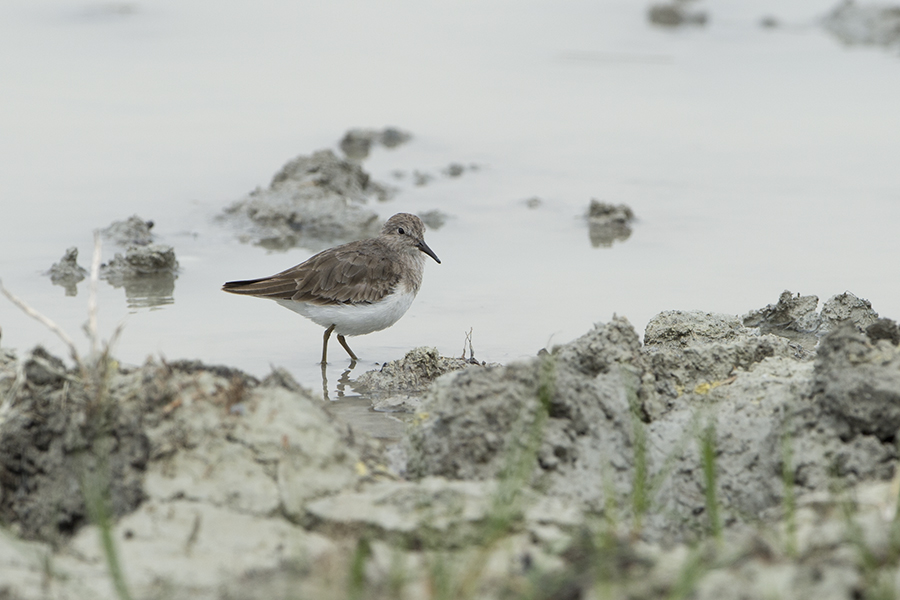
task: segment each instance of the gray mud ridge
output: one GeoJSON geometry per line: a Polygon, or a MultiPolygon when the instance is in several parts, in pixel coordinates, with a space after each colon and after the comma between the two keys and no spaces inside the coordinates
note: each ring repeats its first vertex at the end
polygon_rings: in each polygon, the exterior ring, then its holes
{"type": "Polygon", "coordinates": [[[852,1],[842,1],[827,15],[822,20],[822,26],[845,45],[872,45],[896,48],[900,43],[900,6],[894,5],[871,3],[858,4],[852,1]]]}
{"type": "Polygon", "coordinates": [[[50,277],[52,283],[65,288],[65,292],[67,296],[75,296],[77,293],[77,284],[86,278],[89,272],[77,263],[78,251],[77,247],[70,247],[65,252],[59,262],[53,264],[49,270],[43,274],[50,277]]]}
{"type": "MultiPolygon", "coordinates": [[[[408,473],[413,477],[444,476],[453,479],[491,480],[503,473],[511,453],[521,452],[541,411],[541,386],[552,389],[531,479],[533,487],[602,515],[609,506],[627,506],[635,491],[637,469],[647,470],[641,483],[651,498],[644,514],[626,517],[642,520],[642,536],[652,541],[684,541],[700,536],[707,526],[704,471],[699,452],[704,435],[713,434],[719,511],[725,525],[749,522],[784,502],[786,468],[798,494],[826,490],[837,478],[846,484],[893,477],[897,458],[896,433],[900,425],[900,350],[888,340],[868,338],[861,330],[878,316],[872,312],[823,310],[818,321],[833,323],[846,313],[850,321],[836,327],[822,340],[822,351],[814,355],[790,339],[743,326],[738,317],[697,312],[669,311],[648,323],[643,346],[627,319],[615,318],[578,339],[531,361],[488,370],[467,370],[439,378],[425,396],[422,410],[429,416],[407,436],[408,473]],[[791,464],[785,465],[785,448],[790,448],[791,464]]],[[[866,304],[847,293],[826,303],[826,307],[866,304]]]]}
{"type": "Polygon", "coordinates": [[[157,306],[172,303],[175,285],[179,269],[174,250],[171,246],[159,244],[138,245],[129,246],[124,254],[116,253],[114,258],[100,267],[100,277],[116,288],[124,288],[129,307],[157,306]]]}
{"type": "Polygon", "coordinates": [[[615,205],[592,199],[585,217],[588,223],[590,240],[593,247],[611,247],[614,242],[627,240],[632,232],[631,225],[636,217],[631,208],[624,204],[615,205]]]}
{"type": "Polygon", "coordinates": [[[338,241],[346,241],[378,235],[381,226],[377,213],[364,207],[369,198],[384,200],[388,197],[388,189],[372,180],[357,162],[341,159],[330,150],[321,150],[309,155],[301,155],[285,164],[275,176],[267,189],[258,188],[225,209],[223,218],[233,223],[241,232],[241,239],[267,248],[282,250],[301,245],[315,250],[324,248],[338,241]]]}
{"type": "Polygon", "coordinates": [[[347,131],[339,144],[340,148],[349,159],[360,160],[367,158],[373,146],[379,145],[389,149],[397,147],[413,139],[411,134],[394,127],[388,127],[380,130],[355,128],[347,131]]]}

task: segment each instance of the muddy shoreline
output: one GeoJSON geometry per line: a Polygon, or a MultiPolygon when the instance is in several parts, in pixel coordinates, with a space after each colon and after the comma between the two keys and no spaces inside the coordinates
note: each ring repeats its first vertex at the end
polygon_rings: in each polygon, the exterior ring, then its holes
{"type": "Polygon", "coordinates": [[[724,598],[726,580],[743,582],[742,597],[763,598],[776,588],[783,597],[851,597],[897,583],[897,431],[900,427],[900,354],[894,321],[880,319],[868,303],[848,293],[832,297],[817,311],[818,299],[784,292],[778,302],[742,317],[683,311],[662,312],[647,325],[642,341],[625,317],[601,323],[571,343],[542,351],[532,360],[500,366],[447,358],[425,347],[356,380],[378,410],[409,413],[402,441],[387,445],[341,422],[318,397],[278,368],[262,380],[228,367],[152,360],[137,368],[97,359],[73,368],[39,348],[23,353],[0,349],[0,518],[0,589],[6,598],[118,598],[103,532],[110,533],[126,587],[134,598],[269,598],[299,592],[301,597],[429,598],[438,563],[451,570],[455,582],[483,597],[593,597],[599,586],[610,586],[614,597],[669,597],[688,574],[693,598],[724,598]],[[356,567],[358,592],[346,586],[356,567]]]}

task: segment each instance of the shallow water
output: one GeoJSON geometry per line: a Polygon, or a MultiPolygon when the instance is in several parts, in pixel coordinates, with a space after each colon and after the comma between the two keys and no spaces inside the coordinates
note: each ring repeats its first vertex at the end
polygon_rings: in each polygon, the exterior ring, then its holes
{"type": "MultiPolygon", "coordinates": [[[[724,2],[709,5],[709,25],[669,30],[648,25],[643,2],[414,2],[244,3],[216,2],[92,3],[6,1],[0,7],[0,199],[0,275],[5,286],[76,335],[86,318],[86,281],[73,299],[41,275],[71,245],[80,248],[80,265],[89,267],[92,230],[133,214],[155,221],[160,243],[174,245],[181,267],[170,306],[129,309],[123,290],[100,283],[101,326],[106,333],[125,321],[117,356],[134,364],[152,355],[230,364],[263,376],[272,365],[284,366],[309,388],[320,389],[321,328],[270,302],[220,293],[223,281],[271,275],[310,256],[305,248],[276,254],[243,243],[213,219],[226,205],[269,179],[291,157],[335,145],[347,128],[395,125],[414,134],[412,142],[393,150],[378,149],[363,165],[377,180],[400,188],[392,200],[372,206],[382,215],[440,209],[451,218],[426,238],[443,263],[427,265],[423,288],[408,314],[389,330],[350,340],[361,360],[351,377],[420,345],[436,346],[444,355],[459,355],[471,328],[476,358],[505,363],[571,339],[614,314],[626,315],[639,331],[659,310],[692,309],[739,314],[775,301],[784,288],[826,299],[847,289],[869,300],[883,316],[899,318],[900,118],[900,56],[880,48],[846,48],[813,23],[832,2],[724,2]],[[583,216],[591,198],[630,205],[639,219],[629,240],[594,249],[583,216]],[[454,179],[440,173],[452,161],[479,167],[454,179]],[[772,30],[758,26],[764,15],[775,15],[785,25],[772,30]],[[414,169],[436,176],[427,186],[413,185],[414,169]]],[[[0,307],[3,346],[25,349],[39,343],[63,352],[53,335],[3,300],[0,307]]],[[[348,363],[335,343],[325,391],[331,400],[353,392],[338,384],[348,363]]]]}

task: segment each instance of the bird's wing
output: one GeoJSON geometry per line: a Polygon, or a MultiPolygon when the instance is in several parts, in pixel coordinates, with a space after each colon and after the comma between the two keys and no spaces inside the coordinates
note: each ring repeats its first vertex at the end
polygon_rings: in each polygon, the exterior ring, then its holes
{"type": "Polygon", "coordinates": [[[303,263],[273,276],[254,280],[230,282],[223,286],[224,291],[274,299],[292,300],[322,305],[345,303],[374,302],[383,298],[395,288],[400,278],[399,268],[395,259],[376,238],[347,244],[319,253],[303,263]]]}

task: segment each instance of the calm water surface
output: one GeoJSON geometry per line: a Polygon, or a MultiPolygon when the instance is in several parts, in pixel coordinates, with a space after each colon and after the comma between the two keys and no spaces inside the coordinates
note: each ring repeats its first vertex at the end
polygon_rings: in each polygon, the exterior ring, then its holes
{"type": "MultiPolygon", "coordinates": [[[[101,320],[105,333],[124,320],[125,328],[117,353],[124,362],[139,363],[153,355],[236,365],[260,376],[279,364],[312,389],[323,389],[319,370],[322,329],[273,303],[220,293],[223,281],[269,275],[308,258],[308,248],[276,253],[243,243],[212,219],[229,203],[268,181],[286,160],[336,144],[347,128],[396,125],[414,134],[413,142],[392,151],[378,149],[364,165],[374,178],[400,188],[393,200],[372,206],[380,215],[440,209],[450,218],[426,238],[444,264],[427,264],[423,289],[409,313],[392,329],[352,340],[361,361],[352,377],[417,345],[434,345],[445,355],[459,355],[470,328],[477,358],[505,363],[572,339],[615,314],[626,315],[639,331],[660,310],[693,309],[739,314],[775,301],[784,288],[826,299],[847,289],[869,300],[882,315],[899,319],[900,195],[900,56],[879,48],[845,48],[813,22],[833,5],[827,1],[711,3],[709,25],[664,31],[647,24],[644,3],[631,1],[495,2],[370,2],[343,0],[325,3],[176,1],[97,3],[8,0],[0,4],[0,276],[6,286],[77,336],[86,317],[86,282],[72,298],[41,274],[72,245],[81,249],[80,264],[89,266],[92,230],[133,214],[155,221],[160,242],[174,246],[181,266],[170,306],[129,309],[123,290],[101,283],[101,320]],[[593,248],[583,216],[591,198],[631,205],[639,219],[630,238],[609,248],[593,248]],[[452,162],[480,166],[455,179],[440,174],[452,162]],[[428,185],[416,187],[409,176],[414,169],[436,176],[428,185]],[[785,26],[767,30],[757,24],[763,15],[776,15],[785,26]]],[[[0,302],[2,345],[23,350],[39,343],[61,352],[57,339],[5,301],[0,302]]],[[[347,364],[335,343],[325,391],[332,400],[353,392],[339,381],[347,364]]]]}

